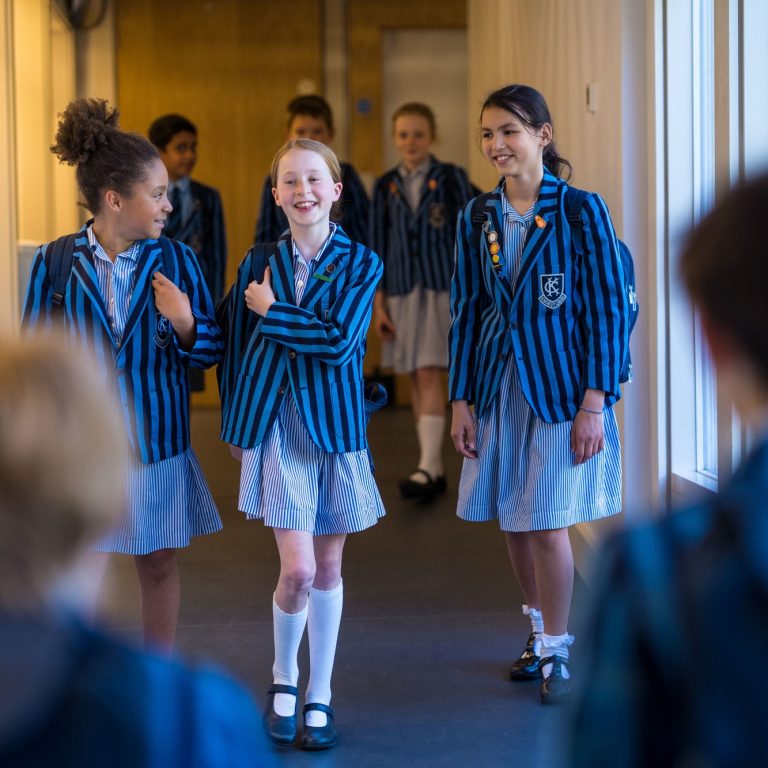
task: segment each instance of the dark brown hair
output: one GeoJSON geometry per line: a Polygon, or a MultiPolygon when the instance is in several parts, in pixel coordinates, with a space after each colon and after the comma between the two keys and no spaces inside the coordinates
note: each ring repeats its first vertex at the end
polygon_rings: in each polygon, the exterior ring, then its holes
{"type": "MultiPolygon", "coordinates": [[[[550,112],[543,95],[535,89],[529,86],[517,84],[512,84],[499,89],[491,93],[484,102],[481,111],[481,118],[487,108],[497,108],[508,112],[514,115],[525,125],[533,131],[538,131],[547,122],[554,128],[550,112]]],[[[569,179],[572,171],[572,167],[569,161],[558,154],[553,140],[543,149],[543,164],[554,176],[569,179]]]]}
{"type": "Polygon", "coordinates": [[[768,174],[763,174],[733,190],[705,217],[689,236],[680,258],[679,267],[681,276],[694,303],[705,313],[712,325],[724,330],[742,350],[764,383],[768,386],[768,303],[765,299],[765,287],[768,283],[768,260],[760,223],[768,210],[768,174]]]}
{"type": "Polygon", "coordinates": [[[70,103],[60,117],[58,128],[51,150],[61,162],[77,166],[76,175],[79,187],[84,200],[83,205],[95,215],[99,212],[101,193],[106,189],[113,189],[125,197],[131,197],[133,186],[146,178],[147,166],[159,157],[157,149],[146,139],[138,134],[125,132],[118,128],[119,111],[115,108],[110,108],[106,100],[81,98],[70,103]]]}

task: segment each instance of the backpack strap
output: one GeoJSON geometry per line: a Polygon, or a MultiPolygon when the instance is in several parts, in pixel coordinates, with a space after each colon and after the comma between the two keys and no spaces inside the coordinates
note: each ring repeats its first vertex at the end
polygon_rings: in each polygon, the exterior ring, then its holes
{"type": "Polygon", "coordinates": [[[56,309],[62,308],[68,281],[72,270],[76,233],[59,237],[54,243],[46,265],[53,292],[52,303],[56,309]]]}
{"type": "Polygon", "coordinates": [[[567,220],[574,236],[574,243],[578,254],[582,256],[584,251],[583,240],[583,225],[581,217],[584,203],[588,193],[584,190],[578,189],[567,185],[565,195],[565,208],[567,220]]]}

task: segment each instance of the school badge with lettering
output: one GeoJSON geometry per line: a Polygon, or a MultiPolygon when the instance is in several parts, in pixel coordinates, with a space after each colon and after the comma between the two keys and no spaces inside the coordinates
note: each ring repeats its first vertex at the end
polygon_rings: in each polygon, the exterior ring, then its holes
{"type": "Polygon", "coordinates": [[[544,274],[540,275],[540,295],[538,298],[541,303],[550,309],[554,309],[561,305],[566,299],[566,295],[564,291],[564,273],[555,273],[553,274],[544,274]]]}
{"type": "Polygon", "coordinates": [[[447,221],[446,206],[442,203],[433,203],[429,205],[428,214],[429,225],[434,229],[440,229],[444,227],[447,221]]]}
{"type": "Polygon", "coordinates": [[[158,312],[157,315],[156,326],[154,340],[157,346],[164,349],[169,345],[171,338],[172,328],[170,323],[167,318],[158,312]]]}

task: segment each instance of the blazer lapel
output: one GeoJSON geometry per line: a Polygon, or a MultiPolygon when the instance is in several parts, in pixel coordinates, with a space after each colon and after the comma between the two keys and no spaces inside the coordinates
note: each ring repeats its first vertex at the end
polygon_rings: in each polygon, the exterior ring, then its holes
{"type": "Polygon", "coordinates": [[[113,339],[111,327],[103,297],[99,286],[99,282],[95,266],[93,261],[94,257],[88,244],[87,236],[77,238],[73,258],[73,274],[83,292],[93,306],[110,339],[113,339]]]}
{"type": "Polygon", "coordinates": [[[346,263],[350,250],[350,241],[341,228],[337,226],[333,237],[318,261],[310,277],[309,284],[303,295],[300,306],[308,308],[314,305],[330,287],[332,283],[338,276],[346,263]]]}
{"type": "Polygon", "coordinates": [[[292,242],[290,237],[280,237],[277,247],[270,257],[268,262],[272,272],[272,286],[277,300],[295,304],[294,275],[292,248],[292,242]]]}
{"type": "Polygon", "coordinates": [[[521,258],[516,285],[523,285],[534,264],[549,240],[554,235],[556,219],[558,183],[554,176],[545,170],[541,186],[534,209],[535,219],[534,225],[529,229],[521,258]]]}
{"type": "Polygon", "coordinates": [[[158,242],[154,240],[147,240],[142,243],[141,250],[138,257],[135,272],[134,287],[129,306],[127,318],[120,346],[125,347],[126,343],[139,324],[152,294],[152,276],[155,271],[160,271],[168,277],[169,268],[163,265],[161,259],[161,248],[158,242]]]}
{"type": "Polygon", "coordinates": [[[501,298],[509,305],[512,301],[512,289],[503,267],[510,268],[505,262],[508,258],[503,246],[503,224],[501,195],[502,191],[500,186],[494,192],[486,198],[482,210],[478,212],[484,215],[485,219],[482,224],[482,233],[480,245],[480,257],[483,262],[483,269],[492,274],[492,282],[501,298]],[[497,253],[492,253],[493,249],[497,253]]]}

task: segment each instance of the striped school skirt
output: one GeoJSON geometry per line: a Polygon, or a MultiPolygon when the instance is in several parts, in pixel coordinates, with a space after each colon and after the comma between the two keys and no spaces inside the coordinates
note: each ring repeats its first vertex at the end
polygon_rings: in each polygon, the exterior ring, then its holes
{"type": "Polygon", "coordinates": [[[618,429],[613,408],[604,411],[605,448],[582,465],[574,465],[570,444],[571,421],[549,424],[536,416],[524,397],[512,361],[503,374],[498,394],[489,408],[476,422],[477,460],[464,459],[460,481],[457,514],[461,519],[472,521],[498,520],[501,530],[508,532],[522,532],[557,529],[615,514],[621,510],[621,453],[618,429]]]}
{"type": "Polygon", "coordinates": [[[411,373],[418,369],[430,367],[447,368],[448,362],[448,334],[450,323],[450,305],[449,292],[425,289],[418,283],[409,294],[401,296],[387,296],[387,309],[396,328],[395,340],[382,342],[381,353],[382,366],[394,369],[399,374],[411,373]]]}
{"type": "Polygon", "coordinates": [[[371,471],[367,450],[341,453],[325,452],[314,443],[302,421],[293,396],[285,398],[272,427],[259,445],[243,451],[238,508],[250,519],[262,519],[268,527],[306,531],[316,535],[353,533],[372,526],[386,513],[371,471]]]}
{"type": "Polygon", "coordinates": [[[132,461],[129,469],[127,510],[111,533],[94,548],[98,551],[136,555],[146,554],[165,548],[178,548],[188,546],[192,537],[216,532],[222,528],[222,523],[196,455],[190,447],[186,452],[156,463],[148,464],[132,461]]]}

